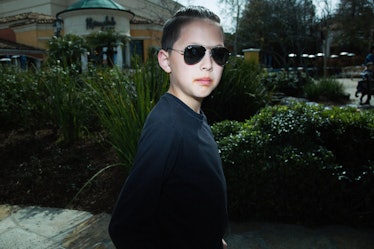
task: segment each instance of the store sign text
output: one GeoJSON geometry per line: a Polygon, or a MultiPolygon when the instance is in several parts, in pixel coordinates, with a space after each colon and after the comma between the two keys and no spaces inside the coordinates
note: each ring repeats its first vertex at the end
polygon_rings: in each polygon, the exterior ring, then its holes
{"type": "Polygon", "coordinates": [[[110,29],[115,27],[116,23],[113,16],[110,20],[108,16],[106,16],[104,21],[100,22],[101,21],[97,21],[92,18],[86,18],[86,29],[96,29],[94,28],[99,27],[102,29],[100,30],[105,30],[110,29]]]}

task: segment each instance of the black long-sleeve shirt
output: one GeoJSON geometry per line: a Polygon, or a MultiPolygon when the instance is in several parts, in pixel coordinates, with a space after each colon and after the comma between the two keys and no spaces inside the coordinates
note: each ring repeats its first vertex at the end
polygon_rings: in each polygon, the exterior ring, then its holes
{"type": "Polygon", "coordinates": [[[203,113],[199,114],[195,112],[177,98],[170,94],[164,94],[150,114],[145,123],[139,143],[138,150],[132,170],[122,189],[113,212],[109,228],[109,232],[113,242],[119,249],[181,249],[188,248],[215,249],[222,248],[222,239],[227,223],[227,211],[226,184],[217,145],[213,138],[210,128],[203,113]]]}

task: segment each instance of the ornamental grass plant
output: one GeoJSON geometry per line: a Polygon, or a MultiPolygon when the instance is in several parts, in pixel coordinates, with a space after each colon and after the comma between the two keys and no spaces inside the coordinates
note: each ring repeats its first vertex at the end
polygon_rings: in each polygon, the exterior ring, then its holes
{"type": "Polygon", "coordinates": [[[92,101],[95,106],[95,111],[103,128],[107,134],[109,142],[112,144],[124,165],[129,169],[133,162],[137,148],[137,144],[143,125],[148,114],[159,99],[162,94],[166,92],[168,85],[168,76],[155,66],[156,60],[151,60],[143,66],[140,66],[133,70],[129,71],[125,74],[115,69],[103,72],[97,71],[92,75],[86,79],[86,84],[90,86],[94,91],[94,95],[92,101]]]}

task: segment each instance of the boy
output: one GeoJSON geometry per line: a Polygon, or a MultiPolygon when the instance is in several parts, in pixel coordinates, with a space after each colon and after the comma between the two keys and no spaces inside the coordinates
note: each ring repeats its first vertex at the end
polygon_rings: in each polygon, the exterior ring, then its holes
{"type": "Polygon", "coordinates": [[[138,146],[138,150],[133,167],[118,198],[109,227],[109,232],[113,242],[117,248],[142,249],[182,249],[186,248],[221,249],[226,247],[223,237],[227,224],[226,193],[226,185],[218,149],[205,116],[200,108],[204,98],[208,96],[219,83],[224,66],[228,59],[230,53],[224,46],[223,32],[219,17],[202,6],[181,8],[165,25],[162,38],[162,48],[158,54],[159,66],[170,75],[170,85],[167,93],[163,95],[146,120],[138,146]]]}

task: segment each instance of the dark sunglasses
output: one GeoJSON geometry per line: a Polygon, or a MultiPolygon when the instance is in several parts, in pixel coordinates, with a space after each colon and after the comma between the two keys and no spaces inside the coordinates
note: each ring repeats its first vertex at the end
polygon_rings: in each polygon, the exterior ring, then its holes
{"type": "MultiPolygon", "coordinates": [[[[205,55],[207,50],[204,46],[198,45],[189,45],[183,50],[178,50],[171,48],[166,49],[175,51],[184,56],[184,60],[186,64],[191,65],[192,65],[196,64],[202,60],[205,55]]],[[[229,50],[228,49],[224,47],[218,46],[219,47],[214,47],[210,49],[210,54],[215,62],[219,65],[222,66],[226,64],[229,58],[230,54],[229,50]]]]}

